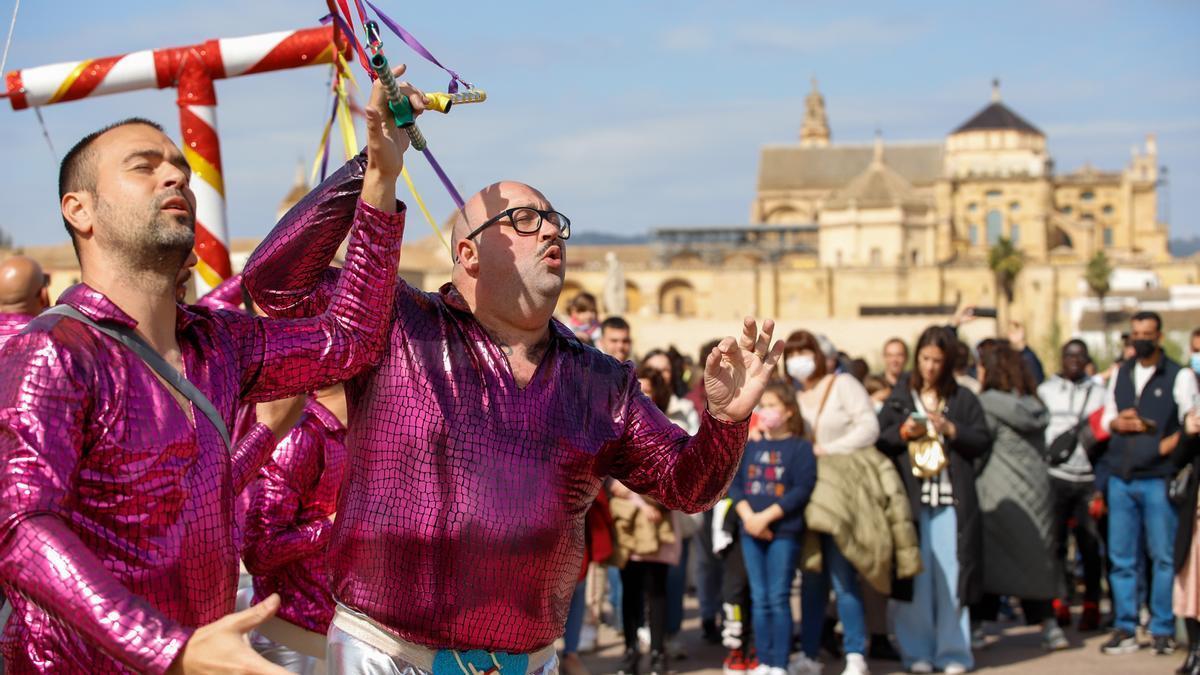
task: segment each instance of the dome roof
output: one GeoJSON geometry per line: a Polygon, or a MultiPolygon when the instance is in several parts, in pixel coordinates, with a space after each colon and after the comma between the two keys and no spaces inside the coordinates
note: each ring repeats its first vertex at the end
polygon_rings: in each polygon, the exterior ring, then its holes
{"type": "Polygon", "coordinates": [[[1044,137],[1044,133],[1011,109],[1001,102],[999,92],[999,80],[994,80],[991,103],[953,131],[952,134],[981,130],[1012,130],[1044,137]]]}

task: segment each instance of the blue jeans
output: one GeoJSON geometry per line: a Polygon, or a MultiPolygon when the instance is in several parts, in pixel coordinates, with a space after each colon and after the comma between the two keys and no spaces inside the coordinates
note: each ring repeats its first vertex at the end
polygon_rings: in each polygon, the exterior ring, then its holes
{"type": "Polygon", "coordinates": [[[1137,626],[1140,541],[1144,533],[1151,572],[1149,603],[1151,614],[1150,632],[1155,636],[1173,636],[1175,628],[1172,600],[1174,574],[1173,553],[1177,514],[1167,497],[1167,480],[1163,478],[1134,479],[1128,481],[1113,477],[1108,480],[1107,492],[1109,536],[1110,576],[1116,628],[1133,632],[1137,626]]]}
{"type": "Polygon", "coordinates": [[[743,530],[741,534],[742,540],[742,551],[750,586],[754,635],[758,658],[764,666],[787,668],[794,623],[790,602],[790,592],[799,551],[799,542],[793,537],[783,536],[768,542],[753,538],[743,530]]]}
{"type": "Polygon", "coordinates": [[[843,646],[846,653],[865,654],[867,641],[863,600],[857,571],[839,550],[831,536],[820,534],[823,568],[821,572],[803,572],[801,590],[801,634],[804,653],[812,659],[817,659],[820,649],[820,643],[831,581],[835,593],[839,617],[843,626],[843,646]]]}
{"type": "Polygon", "coordinates": [[[666,636],[674,636],[680,632],[684,616],[684,598],[686,587],[687,570],[689,561],[689,555],[692,539],[691,537],[682,540],[682,550],[679,564],[670,567],[667,580],[666,631],[666,636]]]}
{"type": "Polygon", "coordinates": [[[586,579],[577,583],[569,608],[565,628],[563,654],[570,654],[578,652],[586,606],[586,579]]]}
{"type": "Polygon", "coordinates": [[[895,630],[905,670],[918,661],[930,662],[939,671],[951,664],[958,664],[972,670],[974,664],[969,641],[969,611],[959,602],[958,594],[959,575],[957,517],[953,506],[932,507],[922,504],[917,515],[923,571],[913,579],[913,602],[896,602],[895,630]]]}
{"type": "Polygon", "coordinates": [[[620,575],[620,569],[614,566],[606,567],[609,590],[610,602],[613,608],[612,627],[619,632],[623,632],[623,619],[622,615],[623,599],[623,586],[620,575]]]}

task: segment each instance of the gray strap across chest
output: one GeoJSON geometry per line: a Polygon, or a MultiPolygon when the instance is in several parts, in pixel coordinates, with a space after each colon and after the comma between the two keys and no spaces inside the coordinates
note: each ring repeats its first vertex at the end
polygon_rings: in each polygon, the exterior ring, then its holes
{"type": "Polygon", "coordinates": [[[118,325],[99,323],[86,316],[74,307],[66,304],[59,304],[43,312],[43,315],[51,314],[64,316],[83,323],[111,338],[128,348],[169,384],[192,403],[210,422],[217,430],[225,444],[226,450],[232,450],[230,434],[224,421],[208,398],[146,342],[129,328],[118,325]]]}

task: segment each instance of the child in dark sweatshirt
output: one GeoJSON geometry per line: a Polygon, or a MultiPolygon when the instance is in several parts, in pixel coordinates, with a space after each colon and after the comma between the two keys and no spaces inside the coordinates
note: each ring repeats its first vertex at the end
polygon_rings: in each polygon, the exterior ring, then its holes
{"type": "Polygon", "coordinates": [[[805,528],[804,511],[815,485],[817,469],[811,443],[803,439],[804,424],[794,392],[785,384],[772,384],[764,392],[758,412],[759,428],[763,430],[763,439],[748,442],[740,467],[728,493],[742,522],[742,552],[751,589],[754,632],[758,657],[762,665],[769,668],[769,675],[786,675],[794,622],[789,597],[800,548],[800,537],[805,528]]]}

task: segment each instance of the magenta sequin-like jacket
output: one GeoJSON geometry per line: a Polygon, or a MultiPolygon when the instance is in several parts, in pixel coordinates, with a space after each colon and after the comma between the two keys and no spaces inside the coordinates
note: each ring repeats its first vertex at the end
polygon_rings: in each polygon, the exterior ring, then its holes
{"type": "MultiPolygon", "coordinates": [[[[192,423],[169,391],[134,353],[82,323],[56,315],[38,318],[0,350],[0,578],[14,611],[4,631],[3,650],[10,672],[162,673],[179,653],[195,628],[233,611],[238,566],[232,531],[234,497],[259,468],[232,458],[215,428],[195,409],[192,423]]],[[[266,320],[240,313],[179,306],[176,327],[186,377],[209,398],[229,426],[240,401],[270,400],[316,390],[377,362],[389,321],[403,215],[382,213],[364,204],[358,208],[346,266],[327,313],[297,321],[266,320]]],[[[135,321],[102,294],[80,283],[59,298],[95,320],[133,326],[135,321]]],[[[271,433],[261,424],[251,433],[271,433]]]]}
{"type": "Polygon", "coordinates": [[[251,490],[253,495],[246,523],[247,540],[243,555],[247,569],[254,574],[255,603],[274,593],[280,593],[282,603],[277,616],[305,629],[323,634],[327,632],[334,610],[326,558],[338,496],[346,466],[345,428],[335,415],[315,400],[309,399],[299,422],[277,445],[268,463],[260,470],[251,490]]]}
{"type": "Polygon", "coordinates": [[[24,328],[34,317],[23,313],[0,313],[0,348],[12,337],[20,333],[24,328]]]}
{"type": "MultiPolygon", "coordinates": [[[[552,321],[550,344],[533,378],[523,389],[516,384],[504,352],[475,319],[461,295],[449,284],[432,294],[399,283],[388,346],[380,365],[347,382],[349,467],[334,526],[330,560],[334,598],[367,615],[404,639],[433,648],[528,652],[546,646],[562,634],[583,551],[584,517],[606,475],[675,509],[698,512],[717,500],[736,471],[746,439],[747,423],[725,423],[706,414],[694,439],[671,423],[641,391],[632,368],[579,343],[563,325],[552,321]]],[[[246,266],[245,281],[252,296],[269,315],[303,315],[318,311],[327,303],[338,271],[327,266],[345,232],[363,171],[362,157],[348,163],[286,215],[246,266]]]]}

